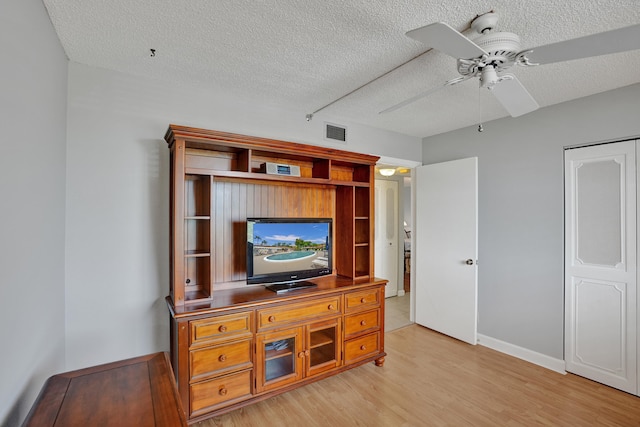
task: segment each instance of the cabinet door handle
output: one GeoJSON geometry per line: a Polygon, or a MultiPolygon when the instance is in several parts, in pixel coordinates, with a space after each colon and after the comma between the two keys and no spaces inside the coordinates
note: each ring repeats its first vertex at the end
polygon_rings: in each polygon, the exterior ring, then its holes
{"type": "Polygon", "coordinates": [[[366,345],[361,345],[360,348],[360,350],[364,351],[365,349],[366,351],[366,345]]]}
{"type": "Polygon", "coordinates": [[[222,396],[226,395],[228,391],[226,388],[227,387],[222,386],[219,390],[219,394],[222,396]]]}
{"type": "Polygon", "coordinates": [[[221,325],[218,329],[219,329],[219,331],[223,333],[227,331],[227,327],[225,325],[221,325]]]}
{"type": "Polygon", "coordinates": [[[360,323],[361,326],[365,326],[366,325],[366,321],[364,320],[363,319],[360,323]]]}
{"type": "Polygon", "coordinates": [[[270,317],[269,315],[268,321],[270,322],[274,322],[276,320],[275,316],[271,315],[270,317]]]}
{"type": "Polygon", "coordinates": [[[307,356],[307,358],[310,354],[310,350],[306,350],[305,352],[305,356],[307,356]]]}
{"type": "Polygon", "coordinates": [[[221,362],[223,362],[227,360],[227,356],[225,354],[221,354],[218,359],[221,362]]]}
{"type": "Polygon", "coordinates": [[[298,357],[301,358],[303,358],[305,356],[305,352],[303,351],[302,351],[298,353],[298,357]]]}

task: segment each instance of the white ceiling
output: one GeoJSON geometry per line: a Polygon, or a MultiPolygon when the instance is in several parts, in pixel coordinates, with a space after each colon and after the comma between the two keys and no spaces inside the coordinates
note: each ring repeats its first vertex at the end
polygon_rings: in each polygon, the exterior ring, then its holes
{"type": "MultiPolygon", "coordinates": [[[[344,97],[316,114],[316,121],[324,117],[338,118],[420,137],[428,136],[507,116],[506,112],[488,92],[479,92],[476,78],[441,90],[428,97],[394,112],[380,115],[379,111],[457,76],[455,59],[434,50],[422,55],[429,47],[405,36],[406,31],[439,21],[445,22],[460,31],[466,31],[474,16],[494,10],[500,17],[496,30],[511,31],[521,37],[523,49],[640,23],[640,2],[636,0],[448,0],[182,0],[43,0],[69,59],[79,63],[170,81],[189,82],[208,86],[223,97],[234,96],[253,103],[300,111],[300,118],[344,97]],[[156,57],[151,57],[149,49],[156,49],[156,57]]],[[[640,82],[640,50],[530,68],[516,67],[511,69],[542,107],[640,82]]]]}

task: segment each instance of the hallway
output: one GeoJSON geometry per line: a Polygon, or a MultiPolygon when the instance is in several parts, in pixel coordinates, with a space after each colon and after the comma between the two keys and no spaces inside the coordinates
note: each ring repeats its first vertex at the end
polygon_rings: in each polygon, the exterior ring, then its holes
{"type": "Polygon", "coordinates": [[[402,296],[396,296],[385,299],[385,332],[391,331],[412,324],[410,320],[410,293],[406,293],[402,296]]]}

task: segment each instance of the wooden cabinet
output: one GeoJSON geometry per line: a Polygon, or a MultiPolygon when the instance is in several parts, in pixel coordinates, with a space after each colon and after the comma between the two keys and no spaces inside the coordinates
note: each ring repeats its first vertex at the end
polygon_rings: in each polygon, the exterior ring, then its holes
{"type": "Polygon", "coordinates": [[[186,355],[188,359],[188,369],[184,374],[188,375],[189,392],[188,403],[188,416],[192,417],[214,410],[219,407],[251,398],[251,383],[253,364],[253,343],[252,322],[253,312],[246,311],[235,314],[217,316],[196,320],[188,321],[190,346],[186,355]]]}
{"type": "Polygon", "coordinates": [[[339,367],[342,361],[342,337],[341,332],[342,318],[335,318],[335,319],[313,324],[306,328],[305,341],[307,347],[305,351],[305,376],[312,376],[339,367]]]}
{"type": "Polygon", "coordinates": [[[193,175],[187,174],[184,178],[184,221],[183,225],[184,245],[182,249],[184,276],[184,298],[192,300],[211,297],[211,250],[212,246],[210,238],[211,208],[210,196],[211,176],[193,175]]]}
{"type": "Polygon", "coordinates": [[[180,395],[189,420],[195,422],[239,407],[369,362],[384,363],[384,288],[387,280],[374,279],[366,283],[355,283],[353,279],[337,276],[326,276],[315,280],[317,288],[303,289],[283,295],[266,290],[262,285],[217,291],[211,302],[198,304],[197,309],[188,305],[181,307],[171,306],[172,361],[180,395]]]}
{"type": "Polygon", "coordinates": [[[171,258],[170,297],[174,306],[210,301],[216,290],[246,286],[246,217],[285,217],[332,218],[334,223],[334,241],[333,254],[335,274],[363,283],[373,278],[373,184],[374,166],[379,157],[334,149],[207,130],[170,125],[165,137],[170,148],[171,258]],[[265,162],[284,163],[300,167],[300,177],[273,175],[264,172],[265,162]]]}
{"type": "MultiPolygon", "coordinates": [[[[384,288],[370,288],[363,290],[345,293],[345,317],[344,322],[345,326],[344,343],[345,349],[344,354],[345,364],[352,364],[371,356],[379,353],[383,348],[384,316],[384,288]]],[[[383,363],[384,357],[375,363],[378,364],[383,363]]]]}
{"type": "Polygon", "coordinates": [[[252,312],[242,312],[238,314],[218,316],[214,317],[190,322],[190,341],[192,345],[205,344],[209,342],[215,342],[219,340],[225,340],[229,338],[251,336],[252,326],[252,312]]]}
{"type": "Polygon", "coordinates": [[[371,194],[372,184],[370,187],[350,186],[341,186],[336,188],[336,204],[339,210],[339,214],[336,218],[336,228],[342,230],[335,245],[342,247],[345,255],[336,260],[336,268],[338,273],[358,280],[365,281],[372,277],[373,259],[373,237],[372,216],[374,211],[371,205],[373,198],[371,194]]]}
{"type": "Polygon", "coordinates": [[[362,313],[358,313],[346,316],[345,317],[345,337],[352,337],[358,335],[371,329],[379,329],[381,323],[380,314],[380,309],[368,311],[362,313]]]}
{"type": "Polygon", "coordinates": [[[309,319],[317,319],[334,316],[341,313],[341,300],[340,296],[333,296],[323,299],[300,302],[293,304],[258,310],[258,329],[279,326],[288,324],[294,321],[301,321],[309,319]]]}
{"type": "Polygon", "coordinates": [[[261,392],[271,390],[341,366],[342,352],[341,317],[334,317],[333,319],[317,322],[295,327],[283,328],[282,325],[276,330],[258,333],[256,351],[256,392],[261,392]]]}
{"type": "Polygon", "coordinates": [[[256,356],[256,392],[260,393],[300,381],[303,375],[303,355],[304,351],[303,342],[303,327],[291,328],[258,334],[256,338],[257,343],[256,356]]]}
{"type": "Polygon", "coordinates": [[[251,372],[245,371],[214,378],[194,384],[190,388],[189,392],[190,410],[187,415],[189,419],[208,413],[213,415],[215,410],[247,399],[251,397],[251,372]]]}
{"type": "Polygon", "coordinates": [[[201,420],[372,361],[381,366],[384,360],[384,280],[374,278],[373,211],[373,172],[378,157],[328,148],[171,125],[165,136],[171,155],[170,285],[167,300],[171,315],[171,358],[180,396],[190,422],[201,420]],[[332,275],[311,279],[317,287],[280,294],[246,283],[247,217],[298,218],[331,218],[333,222],[332,275]],[[274,175],[265,173],[266,162],[290,164],[299,167],[300,177],[274,175]]]}

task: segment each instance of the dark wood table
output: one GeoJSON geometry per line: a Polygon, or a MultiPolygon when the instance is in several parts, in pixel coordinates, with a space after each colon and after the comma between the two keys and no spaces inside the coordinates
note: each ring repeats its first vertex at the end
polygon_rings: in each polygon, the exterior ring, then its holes
{"type": "Polygon", "coordinates": [[[156,426],[187,426],[186,419],[177,391],[173,374],[167,353],[160,352],[148,355],[56,375],[48,379],[24,422],[23,427],[40,426],[133,426],[137,427],[156,426]]]}

